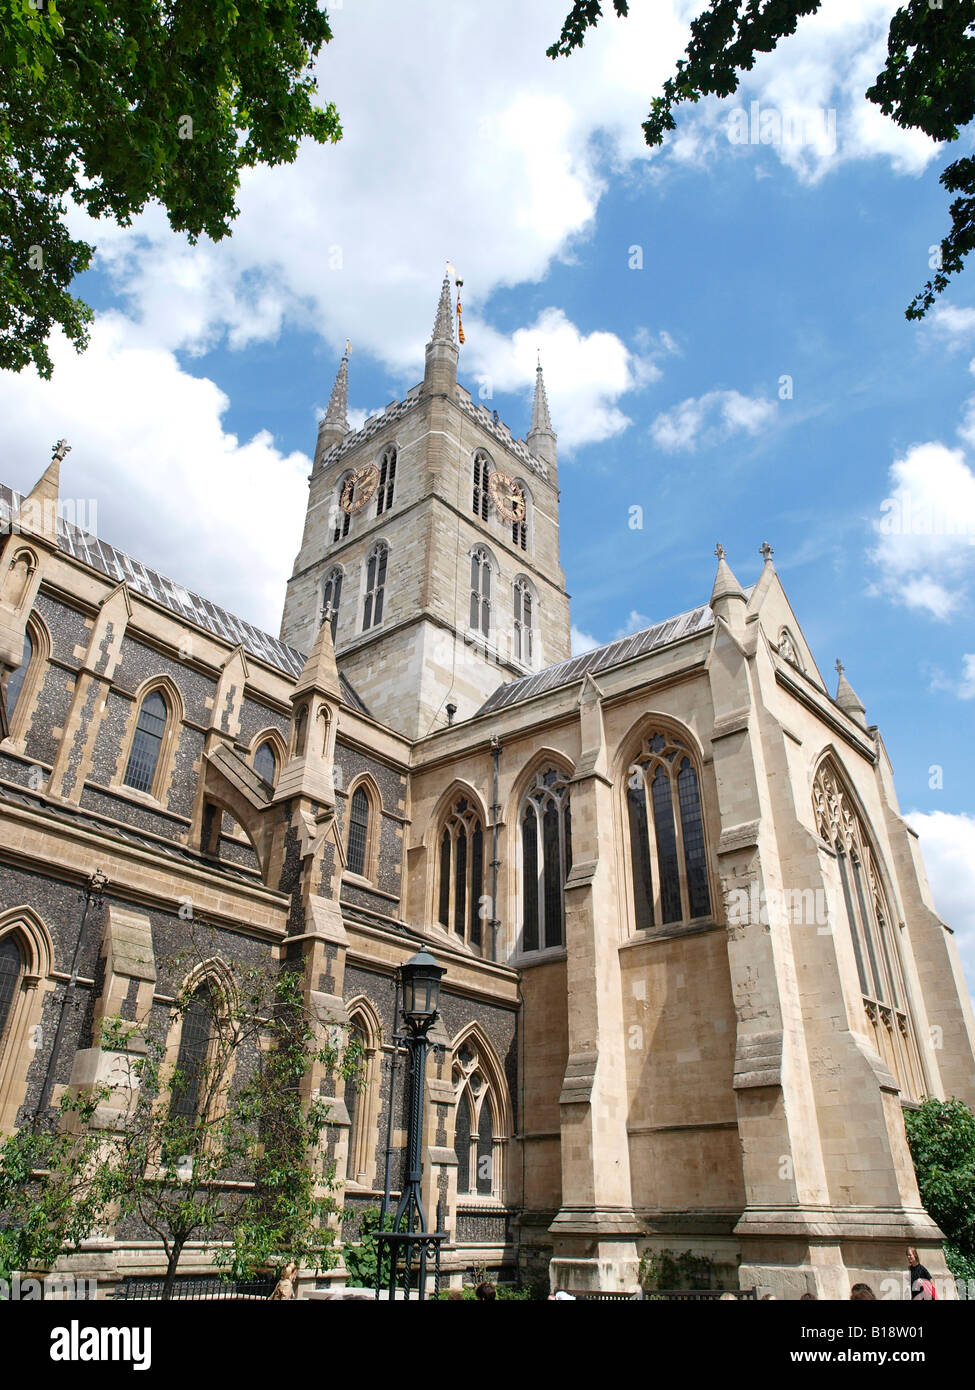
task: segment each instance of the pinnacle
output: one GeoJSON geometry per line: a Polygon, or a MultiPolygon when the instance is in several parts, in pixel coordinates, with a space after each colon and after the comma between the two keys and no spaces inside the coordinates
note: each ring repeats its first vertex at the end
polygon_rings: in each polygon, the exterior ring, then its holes
{"type": "Polygon", "coordinates": [[[348,402],[348,350],[342,357],[327,410],[320,427],[334,430],[343,434],[347,433],[349,428],[347,416],[348,402]]]}
{"type": "Polygon", "coordinates": [[[445,274],[441,290],[431,341],[446,341],[454,344],[453,321],[453,315],[449,274],[445,274]]]}
{"type": "Polygon", "coordinates": [[[529,435],[538,432],[554,433],[550,416],[541,363],[539,361],[536,371],[536,378],[532,417],[529,435]]]}

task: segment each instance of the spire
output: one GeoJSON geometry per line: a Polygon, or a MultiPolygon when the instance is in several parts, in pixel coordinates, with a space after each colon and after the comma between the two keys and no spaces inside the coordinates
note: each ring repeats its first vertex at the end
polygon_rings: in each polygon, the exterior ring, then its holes
{"type": "Polygon", "coordinates": [[[19,509],[20,525],[57,544],[57,523],[60,477],[60,464],[72,447],[62,437],[52,448],[51,461],[31,491],[22,502],[19,509]]]}
{"type": "Polygon", "coordinates": [[[349,356],[347,343],[347,350],[343,355],[333,388],[323,424],[327,427],[341,430],[343,434],[348,432],[347,410],[348,406],[348,370],[349,356]]]}
{"type": "Polygon", "coordinates": [[[308,691],[329,695],[341,703],[342,697],[331,629],[331,611],[322,620],[318,635],[292,694],[292,699],[308,691]]]}
{"type": "Polygon", "coordinates": [[[554,467],[557,463],[556,443],[557,437],[552,427],[540,358],[537,366],[531,426],[526,439],[530,451],[554,467]]]}
{"type": "Polygon", "coordinates": [[[432,334],[431,342],[441,341],[454,342],[453,323],[453,313],[449,273],[445,274],[442,287],[432,334]]]}
{"type": "Polygon", "coordinates": [[[838,674],[838,682],[835,702],[842,709],[856,722],[866,729],[867,726],[865,708],[844,674],[845,667],[837,657],[835,668],[838,674]]]}
{"type": "Polygon", "coordinates": [[[347,417],[348,403],[348,368],[351,345],[346,339],[346,349],[341,360],[331,394],[327,411],[319,423],[315,460],[316,468],[324,452],[343,440],[350,428],[347,417]]]}
{"type": "Polygon", "coordinates": [[[423,394],[430,396],[444,396],[452,398],[456,387],[456,374],[459,349],[454,336],[450,276],[445,274],[441,290],[432,336],[426,347],[426,358],[423,388],[423,394]]]}
{"type": "Polygon", "coordinates": [[[543,376],[542,366],[539,359],[536,371],[536,377],[532,419],[530,433],[541,431],[552,432],[552,427],[543,376]]]}

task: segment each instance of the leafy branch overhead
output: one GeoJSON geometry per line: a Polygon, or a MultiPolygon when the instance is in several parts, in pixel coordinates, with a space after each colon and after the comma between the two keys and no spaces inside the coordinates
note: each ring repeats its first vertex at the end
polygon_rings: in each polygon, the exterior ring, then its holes
{"type": "Polygon", "coordinates": [[[89,0],[0,0],[0,366],[18,371],[32,362],[43,376],[50,376],[49,337],[58,326],[79,350],[86,345],[92,310],[68,292],[72,280],[89,266],[95,247],[71,235],[66,217],[70,200],[94,217],[110,217],[125,226],[154,199],[166,209],[172,230],[219,240],[230,233],[242,169],[293,162],[303,137],[325,144],[342,138],[335,105],[318,106],[312,64],[331,34],[326,13],[312,0],[156,0],[128,0],[122,5],[89,0]]]}
{"type": "MultiPolygon", "coordinates": [[[[975,118],[975,0],[950,0],[936,8],[926,0],[909,0],[891,19],[886,66],[865,96],[905,129],[916,129],[940,142],[954,141],[975,118]]],[[[664,83],[662,94],[652,99],[649,115],[642,126],[647,144],[658,147],[676,126],[675,108],[685,102],[695,103],[707,96],[726,97],[737,91],[741,73],[752,70],[759,54],[773,51],[781,40],[794,34],[799,20],[820,10],[822,0],[714,0],[692,21],[690,43],[673,76],[664,83]]],[[[946,166],[939,179],[945,190],[956,196],[950,205],[951,228],[941,242],[939,262],[935,275],[917,294],[905,312],[909,319],[921,319],[975,247],[975,159],[964,157],[946,166]]],[[[549,57],[567,56],[583,45],[588,32],[602,19],[601,0],[576,0],[564,23],[559,39],[547,51],[549,57]]],[[[612,0],[617,16],[627,18],[630,7],[627,0],[612,0]]]]}

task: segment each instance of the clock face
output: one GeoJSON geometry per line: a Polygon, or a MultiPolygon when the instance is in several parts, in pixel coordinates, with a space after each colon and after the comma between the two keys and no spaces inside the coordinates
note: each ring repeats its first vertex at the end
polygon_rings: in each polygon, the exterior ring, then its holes
{"type": "Polygon", "coordinates": [[[361,511],[375,494],[380,478],[379,470],[375,465],[369,464],[360,469],[349,477],[343,486],[340,497],[340,506],[346,513],[353,515],[361,511]]]}
{"type": "Polygon", "coordinates": [[[499,513],[506,522],[521,522],[526,516],[526,501],[522,487],[505,473],[499,471],[492,474],[489,479],[490,494],[499,513]]]}

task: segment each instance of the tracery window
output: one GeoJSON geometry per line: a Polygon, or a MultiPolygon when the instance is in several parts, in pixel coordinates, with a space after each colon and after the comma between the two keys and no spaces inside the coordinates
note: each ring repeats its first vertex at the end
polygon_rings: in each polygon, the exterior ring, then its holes
{"type": "Polygon", "coordinates": [[[457,1196],[502,1199],[502,1139],[500,1128],[498,1103],[476,1048],[468,1039],[459,1047],[454,1061],[453,1076],[456,1097],[454,1150],[457,1158],[457,1196]]]}
{"type": "Polygon", "coordinates": [[[386,579],[388,558],[388,547],[385,542],[379,541],[370,550],[366,563],[366,586],[363,615],[363,631],[377,625],[382,621],[384,605],[384,592],[386,579]]]}
{"type": "Polygon", "coordinates": [[[523,801],[520,819],[522,854],[522,950],[531,951],[564,945],[564,885],[572,863],[570,798],[566,775],[552,766],[537,774],[523,801]]]}
{"type": "Polygon", "coordinates": [[[214,1000],[209,986],[205,982],[194,993],[183,1015],[170,1104],[170,1116],[181,1118],[191,1125],[196,1122],[209,1097],[200,1091],[206,1080],[206,1065],[214,1033],[215,1021],[214,1000]]]}
{"type": "Polygon", "coordinates": [[[472,510],[474,515],[485,521],[488,519],[489,495],[490,460],[484,451],[479,450],[475,453],[473,463],[473,481],[472,510]]]}
{"type": "Polygon", "coordinates": [[[390,447],[384,451],[380,465],[380,477],[377,492],[377,516],[389,511],[393,505],[397,460],[397,451],[395,447],[390,447]]]}
{"type": "Polygon", "coordinates": [[[445,928],[450,929],[471,945],[480,947],[482,943],[481,900],[483,893],[484,855],[484,835],[480,815],[467,798],[461,797],[454,804],[441,833],[439,847],[438,919],[445,928]]]}
{"type": "Polygon", "coordinates": [[[125,784],[139,791],[151,793],[155,779],[169,713],[165,699],[159,690],[154,690],[143,699],[124,777],[125,784]]]}
{"type": "Polygon", "coordinates": [[[470,628],[488,637],[490,633],[491,601],[491,584],[492,576],[490,556],[484,547],[477,547],[472,553],[471,564],[470,628]]]}
{"type": "Polygon", "coordinates": [[[269,740],[264,740],[257,749],[254,758],[254,769],[261,778],[271,786],[275,785],[277,773],[277,761],[273,746],[269,740]]]}
{"type": "Polygon", "coordinates": [[[869,835],[837,769],[827,758],[818,770],[813,786],[813,801],[818,832],[836,853],[845,913],[850,932],[868,1028],[878,1052],[885,1059],[906,1098],[918,1099],[925,1090],[898,944],[878,862],[869,835]]]}
{"type": "Polygon", "coordinates": [[[526,665],[532,665],[534,644],[533,633],[533,596],[527,581],[523,578],[516,580],[514,587],[513,614],[514,658],[526,665]]]}
{"type": "Polygon", "coordinates": [[[698,775],[688,750],[677,736],[657,731],[646,742],[629,771],[626,797],[635,929],[639,930],[656,926],[685,923],[710,915],[710,904],[706,851],[698,775]]]}
{"type": "Polygon", "coordinates": [[[330,611],[331,617],[330,625],[333,643],[335,642],[343,582],[343,571],[337,567],[329,571],[324,580],[322,591],[322,622],[326,612],[330,611]]]}

